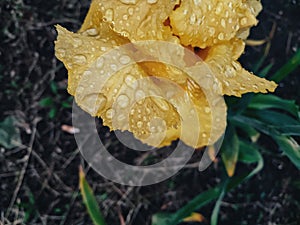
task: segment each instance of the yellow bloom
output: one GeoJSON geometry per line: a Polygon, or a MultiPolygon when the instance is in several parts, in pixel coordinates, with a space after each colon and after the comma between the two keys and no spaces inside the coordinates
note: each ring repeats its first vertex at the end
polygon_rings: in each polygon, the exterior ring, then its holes
{"type": "Polygon", "coordinates": [[[57,25],[58,36],[55,46],[56,57],[63,62],[68,71],[68,92],[74,96],[78,105],[93,116],[102,117],[104,125],[109,126],[111,130],[128,130],[144,143],[159,147],[168,145],[173,141],[179,138],[187,144],[197,148],[214,143],[224,132],[226,125],[226,107],[223,101],[219,101],[218,96],[227,95],[239,96],[247,92],[261,92],[274,91],[276,84],[256,76],[243,69],[237,60],[244,50],[245,46],[243,39],[247,37],[249,28],[257,23],[255,17],[261,8],[259,1],[251,0],[228,0],[224,1],[214,0],[187,0],[183,1],[143,0],[93,0],[89,11],[80,30],[76,33],[71,32],[57,25]],[[150,42],[139,42],[139,41],[168,41],[165,43],[181,44],[181,48],[161,47],[150,42]],[[200,47],[198,54],[202,59],[189,56],[189,49],[193,47],[200,47]],[[116,51],[117,46],[125,46],[122,50],[116,51]],[[113,52],[113,57],[107,56],[113,52]],[[169,63],[161,61],[168,59],[169,63]]]}

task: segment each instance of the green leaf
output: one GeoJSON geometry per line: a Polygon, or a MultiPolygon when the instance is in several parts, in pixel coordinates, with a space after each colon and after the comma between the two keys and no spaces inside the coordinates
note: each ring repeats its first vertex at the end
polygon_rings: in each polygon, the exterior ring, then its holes
{"type": "Polygon", "coordinates": [[[4,118],[4,121],[0,122],[0,145],[4,147],[5,148],[10,149],[16,147],[17,147],[22,144],[20,136],[20,132],[18,128],[15,126],[15,122],[16,122],[15,118],[11,116],[4,118]]]}
{"type": "Polygon", "coordinates": [[[235,177],[231,179],[227,187],[227,191],[228,191],[234,188],[246,180],[249,179],[256,174],[263,168],[264,164],[263,158],[257,147],[252,143],[248,143],[242,140],[239,140],[239,146],[240,144],[239,151],[239,155],[238,160],[245,163],[249,164],[253,163],[257,163],[257,166],[250,172],[243,175],[239,177],[235,177]]]}
{"type": "Polygon", "coordinates": [[[239,142],[238,137],[235,130],[232,126],[229,125],[226,130],[225,136],[221,149],[221,156],[225,166],[227,173],[229,177],[233,176],[235,169],[238,157],[239,149],[239,142]]]}
{"type": "Polygon", "coordinates": [[[39,101],[39,105],[43,107],[49,107],[55,104],[54,103],[54,102],[52,98],[51,97],[47,97],[45,98],[44,98],[39,101]]]}
{"type": "Polygon", "coordinates": [[[248,104],[248,108],[260,110],[269,109],[271,108],[276,109],[280,109],[290,113],[296,117],[298,118],[299,107],[295,102],[294,100],[285,100],[277,96],[269,94],[265,95],[266,94],[256,94],[252,99],[249,105],[248,104]]]}
{"type": "Polygon", "coordinates": [[[269,125],[281,126],[290,125],[300,125],[300,121],[286,114],[273,111],[269,110],[248,110],[247,113],[248,116],[257,119],[262,122],[269,125]]]}
{"type": "Polygon", "coordinates": [[[276,72],[276,73],[270,78],[276,82],[280,82],[281,81],[296,69],[297,69],[300,64],[300,49],[298,49],[294,56],[292,56],[287,63],[276,72]]]}
{"type": "Polygon", "coordinates": [[[55,118],[57,111],[57,109],[55,108],[51,108],[48,114],[49,118],[51,119],[55,118]]]}
{"type": "Polygon", "coordinates": [[[275,140],[279,147],[287,156],[299,170],[300,168],[300,147],[298,143],[292,138],[287,136],[277,135],[279,136],[273,136],[274,141],[275,140]]]}
{"type": "Polygon", "coordinates": [[[50,82],[50,87],[53,94],[57,95],[58,93],[58,88],[57,84],[53,81],[50,82]]]}
{"type": "Polygon", "coordinates": [[[273,63],[268,64],[266,67],[265,67],[258,73],[260,77],[266,77],[266,76],[269,72],[273,66],[273,63]]]}
{"type": "Polygon", "coordinates": [[[91,188],[87,182],[82,168],[80,168],[79,176],[80,180],[79,179],[80,185],[80,189],[83,200],[84,203],[92,220],[94,224],[95,225],[106,225],[106,224],[103,217],[101,212],[100,211],[99,207],[93,192],[91,188]]]}
{"type": "Polygon", "coordinates": [[[220,194],[218,199],[213,210],[213,212],[211,218],[211,225],[217,225],[218,221],[218,217],[222,201],[225,195],[228,182],[228,180],[226,180],[220,194]]]}

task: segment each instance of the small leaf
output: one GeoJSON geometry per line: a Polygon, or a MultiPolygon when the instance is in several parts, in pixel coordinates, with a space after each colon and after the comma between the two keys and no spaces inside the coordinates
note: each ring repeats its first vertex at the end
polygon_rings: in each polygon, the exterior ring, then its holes
{"type": "Polygon", "coordinates": [[[51,119],[55,118],[57,111],[57,109],[55,108],[51,108],[48,114],[49,118],[51,119]]]}
{"type": "Polygon", "coordinates": [[[79,176],[80,180],[80,189],[83,200],[84,203],[92,220],[95,225],[105,225],[105,222],[103,217],[101,213],[97,202],[93,192],[91,188],[87,182],[85,178],[85,175],[81,166],[80,168],[79,176]]]}
{"type": "Polygon", "coordinates": [[[53,81],[50,82],[50,87],[53,94],[57,95],[58,93],[58,88],[57,84],[53,81]]]}
{"type": "Polygon", "coordinates": [[[39,101],[39,105],[43,107],[49,107],[53,105],[54,103],[53,99],[51,97],[48,97],[44,98],[39,101]]]}
{"type": "Polygon", "coordinates": [[[228,126],[226,131],[224,140],[223,144],[221,148],[221,156],[225,166],[227,173],[229,177],[233,176],[235,170],[236,164],[238,158],[239,146],[239,142],[238,137],[235,130],[232,126],[228,126]]]}
{"type": "Polygon", "coordinates": [[[182,220],[185,222],[203,222],[207,220],[205,218],[202,214],[193,212],[190,216],[185,218],[185,219],[182,220]]]}
{"type": "Polygon", "coordinates": [[[11,116],[7,117],[0,123],[0,145],[1,145],[5,148],[10,149],[18,146],[22,144],[20,136],[20,132],[18,128],[15,125],[15,118],[11,116]]]}
{"type": "Polygon", "coordinates": [[[273,136],[274,141],[275,140],[279,147],[287,156],[300,171],[300,147],[298,143],[292,138],[287,136],[277,135],[279,136],[273,136]]]}

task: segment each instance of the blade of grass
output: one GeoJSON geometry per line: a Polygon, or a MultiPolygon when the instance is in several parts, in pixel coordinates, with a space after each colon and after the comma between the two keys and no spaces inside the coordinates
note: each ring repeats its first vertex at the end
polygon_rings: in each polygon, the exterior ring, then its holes
{"type": "Polygon", "coordinates": [[[296,69],[300,66],[300,49],[298,49],[296,53],[289,59],[287,63],[278,70],[271,78],[272,80],[276,82],[280,82],[281,81],[296,69]]]}
{"type": "Polygon", "coordinates": [[[232,177],[234,173],[238,157],[239,147],[239,142],[238,137],[235,130],[232,126],[228,125],[227,129],[226,130],[225,136],[221,149],[221,154],[222,160],[224,163],[227,173],[229,177],[232,177]]]}
{"type": "Polygon", "coordinates": [[[299,107],[295,102],[294,100],[286,100],[274,95],[270,94],[266,95],[262,94],[256,94],[252,99],[248,107],[252,109],[262,110],[266,109],[270,109],[270,108],[283,110],[290,113],[296,117],[298,117],[299,107]]]}
{"type": "Polygon", "coordinates": [[[85,178],[85,175],[83,171],[82,167],[80,167],[79,175],[80,181],[80,189],[83,200],[85,205],[92,220],[95,225],[106,225],[106,224],[103,217],[101,212],[100,211],[99,207],[93,192],[91,188],[87,182],[85,178]]]}

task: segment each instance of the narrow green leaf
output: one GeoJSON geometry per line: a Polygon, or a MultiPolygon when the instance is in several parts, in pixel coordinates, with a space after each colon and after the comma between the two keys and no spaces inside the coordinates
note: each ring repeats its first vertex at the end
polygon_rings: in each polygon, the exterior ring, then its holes
{"type": "Polygon", "coordinates": [[[274,141],[275,140],[279,147],[287,156],[299,170],[300,168],[300,147],[298,143],[292,138],[287,136],[277,135],[279,136],[273,136],[274,141]]]}
{"type": "Polygon", "coordinates": [[[220,194],[218,199],[213,210],[213,212],[211,216],[211,225],[217,225],[218,221],[218,217],[222,201],[225,195],[228,182],[228,180],[226,180],[220,194]]]}
{"type": "Polygon", "coordinates": [[[273,66],[273,63],[268,64],[266,67],[265,67],[258,73],[260,77],[266,77],[266,76],[269,72],[273,66]]]}
{"type": "Polygon", "coordinates": [[[87,182],[82,168],[80,167],[79,177],[80,179],[80,189],[83,200],[83,201],[92,220],[95,225],[106,225],[105,221],[100,210],[97,202],[93,192],[91,188],[87,182]]]}
{"type": "Polygon", "coordinates": [[[298,117],[299,107],[295,102],[294,100],[286,100],[274,95],[270,94],[264,95],[266,94],[256,94],[252,99],[249,105],[248,104],[248,108],[260,110],[269,109],[273,108],[274,109],[280,109],[290,113],[296,117],[298,117]]]}
{"type": "Polygon", "coordinates": [[[247,115],[256,119],[257,119],[262,122],[269,125],[279,126],[292,125],[300,125],[300,121],[286,114],[277,112],[276,111],[266,110],[248,110],[246,114],[247,115]]]}
{"type": "Polygon", "coordinates": [[[221,156],[225,166],[227,173],[229,177],[233,176],[235,169],[238,157],[239,149],[239,142],[238,137],[235,130],[232,126],[229,125],[226,130],[225,136],[221,149],[221,156]]]}
{"type": "Polygon", "coordinates": [[[276,82],[280,82],[281,81],[296,69],[300,64],[300,50],[299,48],[292,58],[290,58],[288,62],[275,73],[275,74],[270,78],[276,82]]]}
{"type": "Polygon", "coordinates": [[[278,129],[282,135],[289,136],[300,136],[300,125],[288,125],[284,126],[278,127],[278,129]]]}

